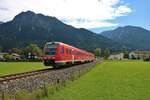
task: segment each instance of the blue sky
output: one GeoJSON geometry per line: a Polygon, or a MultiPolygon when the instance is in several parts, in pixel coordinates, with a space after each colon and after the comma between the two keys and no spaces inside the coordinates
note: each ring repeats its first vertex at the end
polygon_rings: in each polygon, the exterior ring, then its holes
{"type": "Polygon", "coordinates": [[[126,3],[127,1],[132,10],[132,12],[126,16],[122,16],[117,18],[114,20],[110,20],[110,22],[115,23],[119,23],[119,25],[111,27],[106,27],[91,29],[92,30],[99,33],[100,32],[104,30],[108,30],[113,29],[119,26],[124,26],[128,25],[139,26],[144,28],[148,30],[150,30],[150,0],[126,0],[126,3]]]}
{"type": "Polygon", "coordinates": [[[126,24],[125,25],[129,24],[132,25],[141,26],[150,30],[150,19],[149,21],[150,15],[150,0],[129,0],[133,2],[130,2],[133,9],[133,12],[128,16],[126,18],[124,17],[121,18],[121,17],[116,20],[117,21],[119,22],[120,20],[122,25],[126,24]]]}
{"type": "Polygon", "coordinates": [[[150,14],[149,12],[150,8],[149,3],[150,5],[150,0],[0,0],[0,21],[6,22],[11,20],[15,17],[14,16],[23,11],[31,10],[32,11],[36,13],[41,13],[45,15],[51,16],[55,16],[56,17],[65,23],[73,26],[79,28],[85,28],[98,33],[104,30],[114,29],[115,28],[119,26],[124,26],[129,25],[140,26],[150,30],[150,24],[149,17],[150,19],[150,14]]]}

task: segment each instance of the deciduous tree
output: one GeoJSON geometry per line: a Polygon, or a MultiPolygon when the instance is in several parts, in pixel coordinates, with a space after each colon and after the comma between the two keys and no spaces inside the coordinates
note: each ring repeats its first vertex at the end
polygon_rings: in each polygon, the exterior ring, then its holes
{"type": "Polygon", "coordinates": [[[35,44],[31,44],[27,46],[24,50],[25,53],[31,53],[37,56],[42,56],[42,50],[35,44]]]}
{"type": "Polygon", "coordinates": [[[104,54],[104,59],[108,59],[108,58],[110,55],[110,51],[107,47],[107,49],[105,49],[104,54]]]}
{"type": "Polygon", "coordinates": [[[22,52],[22,50],[18,48],[12,48],[11,51],[13,53],[21,54],[22,52]]]}
{"type": "Polygon", "coordinates": [[[96,48],[94,52],[95,54],[95,56],[100,57],[101,53],[101,49],[100,48],[96,48]]]}

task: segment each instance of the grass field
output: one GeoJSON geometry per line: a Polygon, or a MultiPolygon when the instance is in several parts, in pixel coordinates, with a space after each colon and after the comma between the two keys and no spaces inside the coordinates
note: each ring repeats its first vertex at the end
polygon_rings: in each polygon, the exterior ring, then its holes
{"type": "Polygon", "coordinates": [[[44,66],[42,62],[0,62],[0,76],[5,75],[17,73],[25,72],[35,70],[47,68],[47,67],[44,66]]]}
{"type": "Polygon", "coordinates": [[[48,97],[43,100],[150,100],[150,64],[149,62],[145,62],[139,61],[141,62],[133,61],[106,61],[103,63],[98,65],[89,72],[73,82],[71,82],[65,87],[63,87],[59,90],[54,93],[54,95],[48,97]]]}

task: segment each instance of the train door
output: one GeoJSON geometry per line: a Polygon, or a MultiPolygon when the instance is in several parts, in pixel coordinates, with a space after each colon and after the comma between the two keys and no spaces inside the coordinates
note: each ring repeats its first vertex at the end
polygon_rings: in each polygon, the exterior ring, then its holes
{"type": "Polygon", "coordinates": [[[74,64],[74,50],[73,48],[71,52],[72,58],[72,64],[74,64]]]}

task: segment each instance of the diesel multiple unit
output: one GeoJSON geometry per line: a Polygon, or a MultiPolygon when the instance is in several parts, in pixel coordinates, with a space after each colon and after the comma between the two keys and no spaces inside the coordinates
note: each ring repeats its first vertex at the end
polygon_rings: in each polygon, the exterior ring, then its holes
{"type": "Polygon", "coordinates": [[[44,50],[44,54],[45,54],[43,58],[44,62],[44,65],[48,66],[52,66],[55,67],[68,65],[77,64],[89,62],[92,62],[94,59],[94,54],[91,53],[69,45],[61,42],[49,42],[45,44],[44,50]]]}

